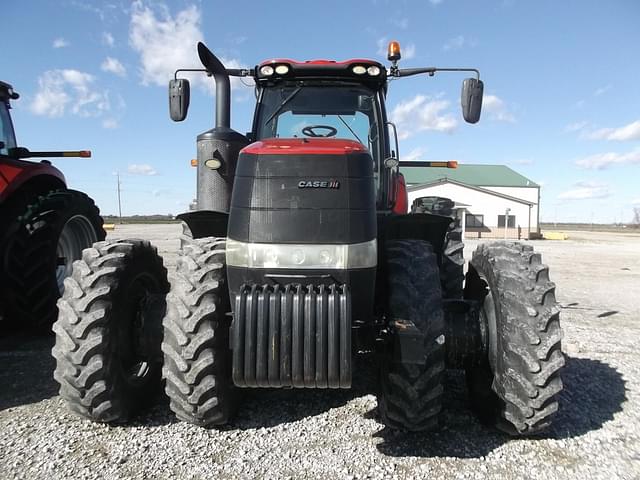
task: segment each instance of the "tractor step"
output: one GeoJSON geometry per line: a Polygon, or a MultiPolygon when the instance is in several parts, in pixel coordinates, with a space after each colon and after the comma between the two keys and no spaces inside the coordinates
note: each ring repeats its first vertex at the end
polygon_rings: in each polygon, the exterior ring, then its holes
{"type": "Polygon", "coordinates": [[[351,310],[351,296],[347,286],[334,284],[329,286],[297,285],[273,286],[243,286],[236,296],[231,338],[232,358],[232,377],[235,386],[254,388],[258,387],[329,388],[350,388],[352,379],[351,310]]]}

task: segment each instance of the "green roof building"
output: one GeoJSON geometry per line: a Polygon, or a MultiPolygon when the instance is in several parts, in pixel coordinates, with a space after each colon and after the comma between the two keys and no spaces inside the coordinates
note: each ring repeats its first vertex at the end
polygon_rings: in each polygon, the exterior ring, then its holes
{"type": "Polygon", "coordinates": [[[482,165],[464,164],[455,169],[440,167],[400,167],[407,184],[410,204],[418,198],[428,196],[438,196],[450,198],[459,206],[459,215],[465,225],[466,237],[496,238],[529,238],[539,233],[539,211],[540,185],[504,165],[482,165]]]}

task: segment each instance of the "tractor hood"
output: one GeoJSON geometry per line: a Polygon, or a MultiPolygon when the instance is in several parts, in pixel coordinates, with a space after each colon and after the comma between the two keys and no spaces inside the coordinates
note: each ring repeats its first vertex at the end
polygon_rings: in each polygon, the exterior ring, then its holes
{"type": "Polygon", "coordinates": [[[251,144],[241,150],[236,169],[230,211],[228,237],[238,241],[264,243],[332,244],[349,244],[369,241],[376,238],[375,190],[373,174],[373,160],[368,150],[357,141],[321,138],[268,139],[251,144]]]}

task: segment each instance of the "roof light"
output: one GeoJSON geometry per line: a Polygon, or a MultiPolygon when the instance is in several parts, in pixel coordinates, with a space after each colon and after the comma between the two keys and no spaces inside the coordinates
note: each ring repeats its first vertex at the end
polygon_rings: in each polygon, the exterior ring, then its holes
{"type": "Polygon", "coordinates": [[[377,66],[372,65],[367,68],[367,73],[371,76],[376,76],[380,74],[380,68],[377,66]]]}
{"type": "Polygon", "coordinates": [[[280,75],[283,75],[289,72],[289,66],[287,65],[279,65],[275,67],[275,72],[280,75]]]}
{"type": "Polygon", "coordinates": [[[393,62],[397,61],[401,59],[401,55],[400,46],[399,42],[395,41],[391,41],[388,46],[388,60],[393,62]]]}
{"type": "Polygon", "coordinates": [[[367,70],[364,66],[360,65],[357,65],[352,68],[353,73],[357,75],[361,75],[366,73],[367,71],[367,70]]]}
{"type": "Polygon", "coordinates": [[[274,71],[274,69],[272,66],[268,65],[265,65],[260,68],[260,74],[264,76],[269,76],[273,75],[274,71]]]}

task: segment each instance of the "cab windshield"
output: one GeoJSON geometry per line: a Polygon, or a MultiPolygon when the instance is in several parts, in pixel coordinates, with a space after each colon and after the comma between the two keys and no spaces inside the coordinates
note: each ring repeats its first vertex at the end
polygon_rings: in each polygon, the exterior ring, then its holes
{"type": "Polygon", "coordinates": [[[257,121],[257,139],[274,138],[316,138],[320,137],[356,140],[368,148],[375,161],[379,155],[376,146],[378,131],[375,91],[360,85],[347,84],[339,85],[333,83],[329,85],[310,85],[290,84],[267,87],[263,90],[257,121]]]}

